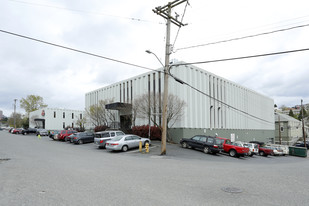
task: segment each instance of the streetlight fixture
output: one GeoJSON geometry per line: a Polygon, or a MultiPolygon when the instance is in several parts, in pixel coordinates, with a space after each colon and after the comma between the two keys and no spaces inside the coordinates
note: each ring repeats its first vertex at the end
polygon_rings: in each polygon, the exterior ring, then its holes
{"type": "MultiPolygon", "coordinates": [[[[163,102],[162,121],[162,129],[161,148],[161,155],[166,155],[166,148],[167,130],[167,105],[168,87],[168,77],[170,65],[168,64],[169,60],[169,57],[166,58],[166,65],[164,66],[163,64],[157,56],[157,55],[149,50],[147,50],[145,51],[149,54],[153,54],[164,68],[164,89],[163,102]]],[[[167,56],[169,56],[168,54],[167,56]]],[[[168,44],[169,46],[169,43],[168,44]]]]}

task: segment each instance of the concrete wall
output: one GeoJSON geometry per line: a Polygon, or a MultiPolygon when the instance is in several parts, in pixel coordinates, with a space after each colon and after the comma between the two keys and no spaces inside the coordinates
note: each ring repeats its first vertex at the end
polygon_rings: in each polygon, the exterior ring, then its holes
{"type": "Polygon", "coordinates": [[[231,134],[234,134],[235,138],[235,141],[239,140],[240,141],[247,141],[245,142],[254,141],[261,141],[266,143],[270,141],[274,136],[274,130],[254,130],[232,129],[211,129],[213,130],[205,129],[198,129],[190,128],[192,129],[184,128],[173,128],[168,130],[169,136],[172,140],[173,142],[178,143],[179,143],[179,141],[182,137],[189,138],[193,136],[198,134],[203,135],[215,136],[217,132],[219,137],[230,138],[231,140],[231,134]]]}

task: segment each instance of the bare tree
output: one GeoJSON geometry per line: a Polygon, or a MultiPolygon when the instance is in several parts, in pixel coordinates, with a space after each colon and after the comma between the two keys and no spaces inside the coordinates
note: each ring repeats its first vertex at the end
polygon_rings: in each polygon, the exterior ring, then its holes
{"type": "MultiPolygon", "coordinates": [[[[138,97],[134,100],[132,110],[133,110],[133,114],[136,113],[135,117],[138,117],[144,119],[149,119],[149,116],[151,121],[151,122],[160,128],[161,128],[161,124],[160,126],[158,120],[161,118],[159,100],[159,96],[158,92],[157,94],[149,93],[151,94],[144,94],[138,97]]],[[[186,105],[185,101],[180,99],[180,98],[172,94],[168,94],[167,116],[167,124],[168,128],[171,128],[183,115],[184,108],[186,105]]]]}
{"type": "Polygon", "coordinates": [[[82,118],[78,118],[80,117],[77,115],[74,117],[78,120],[76,120],[76,125],[80,126],[79,127],[80,131],[84,131],[85,130],[84,125],[86,124],[87,120],[87,118],[83,116],[82,118]]]}
{"type": "Polygon", "coordinates": [[[86,114],[91,123],[95,126],[106,125],[108,125],[108,122],[112,121],[113,123],[116,119],[116,114],[112,111],[105,109],[105,105],[112,102],[114,100],[100,100],[97,105],[92,105],[88,108],[84,109],[86,110],[86,114]]]}

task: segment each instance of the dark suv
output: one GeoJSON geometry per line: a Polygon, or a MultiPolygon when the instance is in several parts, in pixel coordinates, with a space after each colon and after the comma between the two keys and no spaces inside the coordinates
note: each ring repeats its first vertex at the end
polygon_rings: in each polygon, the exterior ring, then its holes
{"type": "Polygon", "coordinates": [[[21,134],[22,133],[24,135],[31,133],[36,134],[37,130],[36,128],[29,128],[22,130],[21,134]]]}
{"type": "Polygon", "coordinates": [[[207,153],[212,153],[214,154],[219,153],[222,149],[222,143],[221,139],[214,137],[202,135],[197,135],[190,138],[184,138],[180,140],[180,143],[183,148],[191,148],[196,149],[203,150],[204,153],[209,154],[207,153]]]}
{"type": "Polygon", "coordinates": [[[94,142],[94,134],[91,132],[80,132],[82,133],[78,133],[74,134],[73,141],[73,143],[77,144],[81,144],[86,143],[94,142]]]}

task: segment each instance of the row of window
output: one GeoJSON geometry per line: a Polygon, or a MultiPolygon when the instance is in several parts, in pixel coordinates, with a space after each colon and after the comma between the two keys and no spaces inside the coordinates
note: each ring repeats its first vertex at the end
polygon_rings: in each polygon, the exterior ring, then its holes
{"type": "MultiPolygon", "coordinates": [[[[63,124],[63,129],[65,129],[66,125],[64,121],[63,124]]],[[[73,122],[71,126],[72,126],[73,129],[74,127],[74,123],[73,122]]]]}
{"type": "MultiPolygon", "coordinates": [[[[54,118],[56,118],[57,114],[56,116],[56,111],[54,111],[54,118]]],[[[64,111],[63,113],[63,117],[64,119],[66,115],[64,111]]],[[[71,113],[72,117],[73,120],[74,118],[74,113],[71,113]]],[[[80,114],[80,119],[82,119],[82,114],[80,114]]]]}

